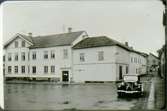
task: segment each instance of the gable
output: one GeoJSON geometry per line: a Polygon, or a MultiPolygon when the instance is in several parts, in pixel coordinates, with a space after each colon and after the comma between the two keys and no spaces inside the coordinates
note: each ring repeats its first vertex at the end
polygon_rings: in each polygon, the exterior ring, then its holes
{"type": "Polygon", "coordinates": [[[9,48],[7,49],[11,48],[15,48],[15,42],[19,43],[18,44],[18,48],[22,47],[22,41],[25,41],[25,47],[28,47],[32,45],[33,44],[24,38],[20,36],[22,35],[17,35],[19,34],[16,35],[11,39],[4,45],[4,48],[9,48]]]}

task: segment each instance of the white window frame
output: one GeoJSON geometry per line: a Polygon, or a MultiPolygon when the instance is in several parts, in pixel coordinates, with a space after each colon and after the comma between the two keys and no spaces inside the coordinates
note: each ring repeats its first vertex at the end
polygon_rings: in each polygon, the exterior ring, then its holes
{"type": "Polygon", "coordinates": [[[18,66],[14,66],[15,75],[16,74],[18,74],[18,66]]]}
{"type": "Polygon", "coordinates": [[[103,61],[104,59],[104,51],[98,51],[98,61],[103,61]]]}
{"type": "Polygon", "coordinates": [[[21,46],[24,47],[26,46],[26,42],[24,40],[21,42],[21,46]],[[23,43],[24,43],[24,44],[23,45],[23,43]]]}
{"type": "Polygon", "coordinates": [[[12,53],[8,53],[8,61],[12,61],[12,53]]]}
{"type": "Polygon", "coordinates": [[[55,66],[53,64],[51,67],[51,73],[55,73],[55,66]]]}
{"type": "Polygon", "coordinates": [[[51,59],[55,59],[55,51],[53,50],[51,50],[51,59]]]}
{"type": "Polygon", "coordinates": [[[18,41],[15,41],[14,44],[15,48],[18,48],[19,46],[19,45],[18,41]]]}
{"type": "Polygon", "coordinates": [[[37,56],[36,58],[36,52],[32,52],[32,60],[36,60],[37,56]]]}
{"type": "Polygon", "coordinates": [[[18,58],[18,53],[15,53],[15,61],[19,61],[18,60],[19,56],[18,58]],[[17,58],[17,59],[16,60],[16,58],[17,58]]]}
{"type": "Polygon", "coordinates": [[[48,51],[44,51],[44,59],[48,59],[48,51]]]}
{"type": "Polygon", "coordinates": [[[12,72],[12,66],[8,66],[8,73],[11,74],[12,72]]]}
{"type": "Polygon", "coordinates": [[[21,73],[25,73],[25,66],[21,66],[21,73]],[[24,70],[23,71],[23,69],[24,69],[24,70]]]}
{"type": "Polygon", "coordinates": [[[26,60],[26,57],[25,54],[26,56],[25,52],[21,52],[21,60],[24,61],[26,60]]]}
{"type": "Polygon", "coordinates": [[[48,72],[48,66],[44,66],[44,73],[47,74],[48,72]]]}
{"type": "Polygon", "coordinates": [[[80,62],[85,62],[85,53],[80,53],[80,62]]]}
{"type": "Polygon", "coordinates": [[[68,59],[68,49],[63,49],[63,57],[64,59],[68,59]]]}

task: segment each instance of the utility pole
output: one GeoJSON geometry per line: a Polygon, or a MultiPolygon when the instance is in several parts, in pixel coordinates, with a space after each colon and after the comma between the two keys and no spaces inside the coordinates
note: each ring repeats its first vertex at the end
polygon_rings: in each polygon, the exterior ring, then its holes
{"type": "MultiPolygon", "coordinates": [[[[163,24],[165,28],[165,47],[164,48],[165,50],[164,51],[165,52],[165,73],[164,76],[165,76],[165,104],[166,104],[167,101],[167,0],[161,0],[164,6],[165,6],[165,9],[163,14],[163,24]]],[[[165,106],[167,106],[165,105],[165,106]]],[[[164,107],[166,109],[165,107],[164,107]]]]}

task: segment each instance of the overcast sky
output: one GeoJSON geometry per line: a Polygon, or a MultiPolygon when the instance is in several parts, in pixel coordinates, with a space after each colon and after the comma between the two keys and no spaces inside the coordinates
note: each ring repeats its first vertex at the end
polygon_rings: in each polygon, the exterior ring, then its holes
{"type": "Polygon", "coordinates": [[[72,27],[73,31],[77,31],[84,30],[88,33],[89,36],[96,36],[105,35],[121,42],[128,41],[130,46],[132,46],[137,50],[142,51],[147,53],[151,52],[155,54],[158,49],[161,48],[164,43],[164,28],[162,24],[162,13],[164,8],[161,2],[157,0],[116,0],[110,1],[77,1],[47,1],[49,2],[43,1],[38,1],[34,2],[30,1],[26,2],[10,2],[8,1],[3,3],[3,40],[4,44],[7,41],[17,33],[27,34],[28,32],[32,32],[34,36],[39,35],[45,35],[61,33],[66,32],[68,27],[72,27]]]}

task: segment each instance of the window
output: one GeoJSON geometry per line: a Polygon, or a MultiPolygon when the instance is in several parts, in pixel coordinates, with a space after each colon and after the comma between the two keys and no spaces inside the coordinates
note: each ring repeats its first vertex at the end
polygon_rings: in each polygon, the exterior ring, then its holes
{"type": "Polygon", "coordinates": [[[55,73],[55,66],[51,66],[51,73],[55,73]]]}
{"type": "Polygon", "coordinates": [[[8,66],[8,73],[11,73],[12,71],[12,67],[10,66],[8,66]]]}
{"type": "Polygon", "coordinates": [[[15,41],[15,48],[19,47],[18,46],[18,41],[15,41]]]}
{"type": "Polygon", "coordinates": [[[103,51],[99,51],[98,54],[98,60],[100,61],[104,60],[104,52],[103,51]]]}
{"type": "Polygon", "coordinates": [[[18,66],[15,66],[15,73],[18,73],[18,66]]]}
{"type": "Polygon", "coordinates": [[[131,63],[133,63],[133,58],[131,56],[131,63]]]}
{"type": "Polygon", "coordinates": [[[10,53],[8,53],[8,61],[12,61],[12,54],[10,53]]]}
{"type": "Polygon", "coordinates": [[[136,75],[138,73],[138,69],[136,69],[136,75]]]}
{"type": "Polygon", "coordinates": [[[22,41],[22,47],[25,47],[25,41],[22,41]]]}
{"type": "Polygon", "coordinates": [[[48,66],[44,66],[44,73],[48,73],[48,66]]]}
{"type": "Polygon", "coordinates": [[[63,49],[63,58],[66,59],[68,58],[68,50],[67,49],[63,49]]]}
{"type": "Polygon", "coordinates": [[[85,61],[85,54],[84,53],[80,53],[80,61],[83,62],[85,61]]]}
{"type": "Polygon", "coordinates": [[[22,56],[21,57],[24,62],[25,60],[25,52],[22,52],[21,54],[22,56]]]}
{"type": "Polygon", "coordinates": [[[48,51],[44,51],[44,59],[48,59],[48,51]]]}
{"type": "Polygon", "coordinates": [[[25,73],[25,66],[21,66],[21,72],[24,73],[25,73]]]}
{"type": "Polygon", "coordinates": [[[32,68],[32,72],[33,74],[36,73],[36,66],[33,66],[32,68]]]}
{"type": "Polygon", "coordinates": [[[5,62],[5,54],[3,57],[3,62],[5,62]]]}
{"type": "Polygon", "coordinates": [[[32,59],[35,60],[36,60],[36,52],[33,52],[32,55],[32,59]]]}
{"type": "Polygon", "coordinates": [[[128,74],[128,70],[129,72],[128,66],[126,66],[126,74],[128,74]]]}
{"type": "Polygon", "coordinates": [[[55,52],[53,51],[51,51],[51,58],[54,59],[55,57],[55,52]]]}
{"type": "Polygon", "coordinates": [[[15,53],[15,61],[18,61],[18,53],[15,53]]]}

